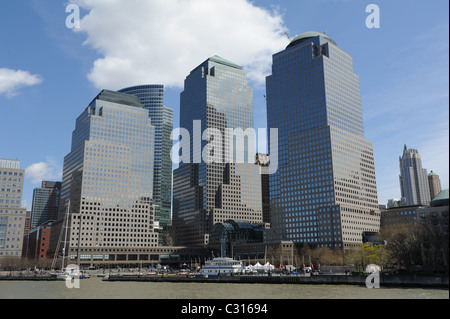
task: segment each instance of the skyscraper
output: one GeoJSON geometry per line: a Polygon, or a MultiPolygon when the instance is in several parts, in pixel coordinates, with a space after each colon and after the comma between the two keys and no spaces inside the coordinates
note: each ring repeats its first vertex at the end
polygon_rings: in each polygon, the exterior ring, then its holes
{"type": "Polygon", "coordinates": [[[428,174],[428,179],[430,191],[430,198],[431,200],[438,195],[441,191],[441,184],[440,180],[439,175],[438,175],[432,171],[428,174]]]}
{"type": "Polygon", "coordinates": [[[431,200],[430,195],[430,191],[427,173],[427,170],[422,167],[421,157],[417,149],[408,149],[406,145],[404,146],[403,155],[399,157],[400,169],[400,174],[399,176],[401,191],[402,202],[409,206],[412,205],[429,205],[431,200]]]}
{"type": "Polygon", "coordinates": [[[70,206],[70,226],[68,242],[70,260],[88,264],[93,261],[110,261],[120,249],[122,253],[134,249],[143,249],[158,246],[158,235],[154,230],[154,210],[152,202],[153,176],[154,127],[149,116],[149,111],[145,109],[136,97],[131,95],[103,90],[90,104],[78,118],[73,134],[71,151],[65,158],[64,163],[62,193],[62,214],[70,206]]]}
{"type": "MultiPolygon", "coordinates": [[[[241,67],[218,56],[212,56],[197,67],[186,77],[184,90],[181,94],[180,115],[180,127],[188,132],[189,136],[183,136],[181,141],[186,143],[185,138],[189,138],[187,149],[182,149],[184,160],[174,172],[174,224],[177,230],[177,245],[204,246],[208,245],[211,228],[214,224],[229,219],[235,219],[262,223],[261,178],[259,174],[260,166],[254,164],[254,153],[245,142],[240,149],[231,148],[227,138],[227,129],[247,131],[249,128],[253,129],[253,90],[247,83],[246,74],[241,67]],[[250,194],[252,182],[254,183],[253,194],[250,194]],[[213,129],[217,134],[208,135],[213,129]],[[235,160],[244,158],[242,162],[235,160]]],[[[233,134],[236,144],[245,140],[245,135],[233,134]]]]}
{"type": "Polygon", "coordinates": [[[43,181],[40,188],[35,188],[33,192],[32,210],[31,221],[31,228],[34,228],[42,224],[52,220],[56,220],[58,218],[60,195],[61,188],[62,182],[43,181]]]}
{"type": "Polygon", "coordinates": [[[380,221],[372,144],[364,138],[362,109],[358,76],[354,74],[352,59],[348,54],[338,47],[335,41],[325,34],[317,32],[306,32],[294,38],[286,48],[273,56],[272,75],[267,76],[267,110],[268,128],[278,128],[278,171],[270,176],[271,222],[271,236],[267,239],[280,240],[290,240],[296,243],[306,243],[310,245],[349,248],[361,244],[363,232],[375,232],[379,230],[380,221]]]}
{"type": "Polygon", "coordinates": [[[171,154],[172,144],[171,135],[173,128],[173,111],[171,108],[164,106],[164,85],[141,85],[127,88],[118,91],[136,96],[140,101],[145,109],[149,110],[152,125],[155,127],[155,141],[154,164],[153,189],[153,201],[155,205],[155,220],[161,228],[171,224],[172,203],[172,165],[171,154]]]}
{"type": "Polygon", "coordinates": [[[0,257],[21,257],[22,253],[25,222],[26,222],[26,209],[21,207],[24,181],[25,170],[20,168],[20,164],[19,160],[0,159],[0,257]]]}

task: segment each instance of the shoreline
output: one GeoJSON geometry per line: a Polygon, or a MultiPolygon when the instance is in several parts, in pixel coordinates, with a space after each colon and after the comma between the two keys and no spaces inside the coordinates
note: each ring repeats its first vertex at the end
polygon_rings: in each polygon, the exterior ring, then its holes
{"type": "MultiPolygon", "coordinates": [[[[223,277],[208,278],[202,277],[170,276],[133,276],[127,275],[123,276],[113,275],[103,277],[102,281],[109,282],[169,282],[200,283],[226,283],[249,284],[298,284],[329,285],[353,285],[366,286],[366,282],[367,276],[333,275],[294,276],[296,275],[276,276],[245,276],[240,275],[223,277]]],[[[449,282],[448,277],[444,276],[379,276],[379,285],[387,287],[418,288],[449,288],[449,282]]]]}
{"type": "MultiPolygon", "coordinates": [[[[288,284],[311,285],[351,285],[366,286],[366,281],[369,276],[361,275],[356,276],[346,275],[319,275],[307,276],[285,275],[281,276],[255,275],[251,276],[245,275],[206,278],[208,277],[196,277],[180,275],[151,276],[147,275],[135,275],[131,274],[115,275],[95,276],[91,276],[99,279],[103,282],[146,282],[150,283],[155,282],[192,283],[212,283],[245,284],[288,284]]],[[[449,289],[449,280],[448,276],[425,276],[411,275],[409,276],[379,276],[378,281],[379,286],[388,287],[411,288],[440,288],[449,289]]],[[[0,281],[59,281],[56,277],[48,275],[40,275],[36,276],[0,276],[0,281]]],[[[91,278],[88,277],[81,280],[88,280],[91,278]]]]}

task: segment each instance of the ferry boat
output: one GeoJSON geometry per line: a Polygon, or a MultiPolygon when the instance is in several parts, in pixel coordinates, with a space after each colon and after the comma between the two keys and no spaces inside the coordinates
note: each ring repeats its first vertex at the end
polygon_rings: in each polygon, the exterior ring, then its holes
{"type": "Polygon", "coordinates": [[[212,260],[206,261],[205,266],[201,270],[201,275],[205,277],[213,276],[211,277],[222,275],[227,276],[238,273],[244,268],[241,262],[231,258],[223,257],[218,258],[213,258],[212,260]]]}

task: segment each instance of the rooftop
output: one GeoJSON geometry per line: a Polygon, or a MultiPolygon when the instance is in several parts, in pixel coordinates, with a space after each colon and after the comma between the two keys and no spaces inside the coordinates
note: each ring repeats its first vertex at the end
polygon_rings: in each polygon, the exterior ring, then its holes
{"type": "Polygon", "coordinates": [[[449,189],[444,189],[446,190],[442,190],[434,199],[449,199],[449,189]]]}
{"type": "Polygon", "coordinates": [[[438,175],[432,171],[427,175],[430,176],[440,176],[438,175]]]}
{"type": "Polygon", "coordinates": [[[124,93],[120,93],[115,91],[106,90],[102,90],[97,96],[94,100],[100,100],[114,103],[143,108],[143,106],[140,102],[140,101],[136,96],[124,93]]]}
{"type": "Polygon", "coordinates": [[[449,189],[444,189],[446,190],[442,190],[437,196],[433,198],[430,204],[430,206],[434,207],[439,206],[448,206],[449,204],[449,189]]]}
{"type": "Polygon", "coordinates": [[[214,62],[218,63],[235,68],[240,69],[242,69],[242,67],[227,60],[222,58],[222,57],[215,55],[214,56],[209,58],[209,60],[214,62]]]}
{"type": "Polygon", "coordinates": [[[305,41],[315,37],[319,36],[324,38],[330,42],[336,45],[336,44],[337,43],[324,33],[313,31],[308,31],[296,36],[296,37],[293,38],[290,43],[287,47],[288,48],[292,47],[305,41]]]}
{"type": "Polygon", "coordinates": [[[19,169],[20,167],[20,162],[19,160],[7,159],[0,158],[0,167],[2,168],[19,169]]]}

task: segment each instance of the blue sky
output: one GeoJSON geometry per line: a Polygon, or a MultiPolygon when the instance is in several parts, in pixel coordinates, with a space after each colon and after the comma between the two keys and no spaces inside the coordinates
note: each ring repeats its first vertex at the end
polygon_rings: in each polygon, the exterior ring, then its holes
{"type": "Polygon", "coordinates": [[[372,142],[374,147],[379,203],[385,204],[388,199],[400,197],[398,160],[404,145],[419,150],[424,167],[440,175],[442,188],[448,188],[449,150],[448,146],[449,128],[449,2],[442,0],[367,0],[312,0],[308,1],[228,0],[188,0],[184,1],[160,0],[75,0],[81,11],[80,29],[68,29],[66,23],[68,2],[56,0],[17,0],[0,2],[0,158],[19,159],[23,168],[27,169],[23,205],[30,209],[33,189],[40,186],[41,180],[61,180],[64,156],[69,153],[72,133],[76,119],[102,88],[117,89],[138,84],[166,84],[165,104],[175,110],[175,126],[178,126],[179,97],[184,79],[192,69],[209,57],[216,54],[243,66],[248,71],[250,83],[254,88],[255,127],[266,127],[264,76],[270,74],[270,57],[289,42],[284,31],[291,37],[306,31],[326,31],[353,59],[355,72],[360,78],[366,139],[372,142]],[[366,28],[366,7],[374,3],[380,8],[380,28],[366,28]]]}

